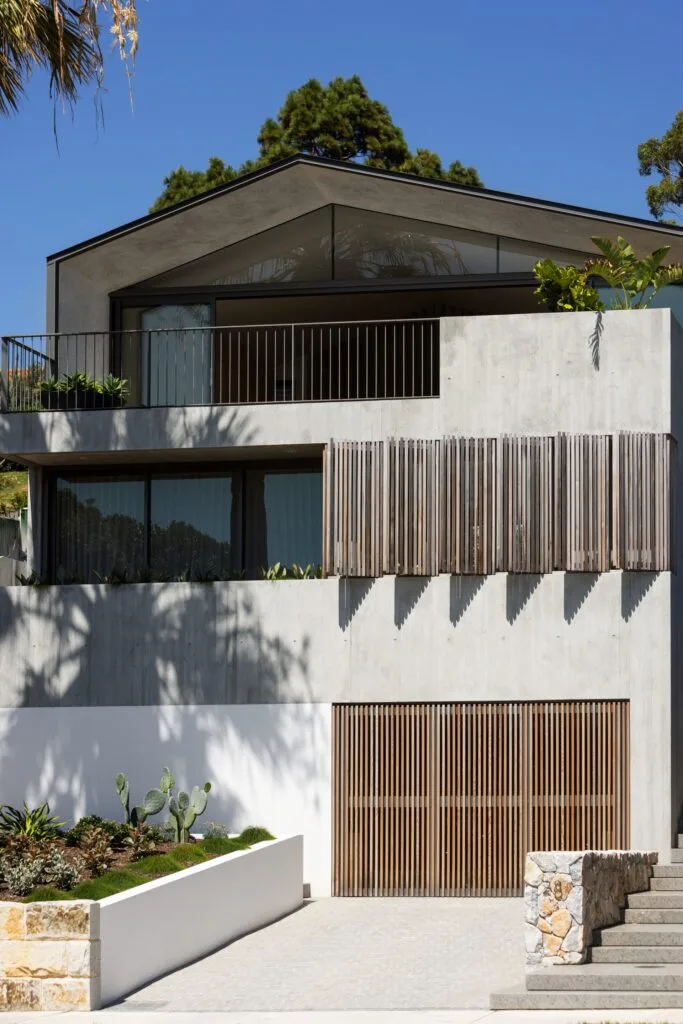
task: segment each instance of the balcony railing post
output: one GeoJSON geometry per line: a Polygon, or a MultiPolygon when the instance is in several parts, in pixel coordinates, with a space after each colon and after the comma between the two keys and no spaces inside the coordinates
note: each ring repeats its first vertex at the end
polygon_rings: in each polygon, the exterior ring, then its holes
{"type": "Polygon", "coordinates": [[[0,338],[0,412],[7,412],[9,409],[9,347],[10,339],[6,337],[0,338]]]}

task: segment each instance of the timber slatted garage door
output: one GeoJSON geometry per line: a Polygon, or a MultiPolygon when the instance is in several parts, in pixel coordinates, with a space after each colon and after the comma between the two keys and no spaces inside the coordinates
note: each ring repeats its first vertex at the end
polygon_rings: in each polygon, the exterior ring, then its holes
{"type": "Polygon", "coordinates": [[[526,850],[604,849],[629,847],[629,706],[627,701],[589,702],[380,704],[336,705],[333,710],[333,893],[338,896],[520,896],[526,850]]]}

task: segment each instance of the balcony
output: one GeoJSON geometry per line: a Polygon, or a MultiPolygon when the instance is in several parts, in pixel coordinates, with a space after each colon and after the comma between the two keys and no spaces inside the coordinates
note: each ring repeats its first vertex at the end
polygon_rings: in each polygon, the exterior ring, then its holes
{"type": "Polygon", "coordinates": [[[334,323],[234,326],[111,332],[93,332],[2,337],[0,355],[0,409],[9,412],[84,410],[100,409],[323,402],[386,399],[430,398],[439,396],[439,323],[438,319],[334,323]]]}

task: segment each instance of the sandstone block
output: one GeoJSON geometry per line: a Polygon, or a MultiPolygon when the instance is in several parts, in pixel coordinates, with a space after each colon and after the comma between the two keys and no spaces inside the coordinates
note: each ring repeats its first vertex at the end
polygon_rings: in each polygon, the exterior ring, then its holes
{"type": "Polygon", "coordinates": [[[570,876],[565,874],[555,874],[551,879],[549,883],[549,889],[553,897],[559,902],[564,901],[572,890],[573,885],[570,876]]]}
{"type": "Polygon", "coordinates": [[[30,938],[97,938],[99,935],[91,935],[95,921],[99,924],[98,912],[99,906],[88,901],[58,902],[51,902],[28,904],[26,908],[26,935],[30,938]],[[91,912],[91,907],[97,907],[97,911],[91,912]]]}
{"type": "Polygon", "coordinates": [[[580,923],[583,921],[583,901],[584,893],[583,886],[577,885],[572,890],[567,897],[565,905],[574,920],[580,923]]]}
{"type": "Polygon", "coordinates": [[[545,954],[555,955],[560,952],[562,941],[559,937],[551,934],[551,935],[543,935],[543,946],[545,954]]]}
{"type": "Polygon", "coordinates": [[[526,859],[524,879],[525,883],[533,887],[538,887],[542,881],[543,873],[540,867],[528,856],[526,859]]]}
{"type": "Polygon", "coordinates": [[[563,938],[567,935],[570,930],[572,923],[572,918],[568,911],[564,908],[560,908],[551,915],[549,919],[550,927],[553,935],[563,938]]]}
{"type": "Polygon", "coordinates": [[[35,979],[5,979],[0,984],[0,989],[3,993],[0,997],[0,1009],[10,1012],[38,1011],[42,1009],[42,981],[35,979]]]}
{"type": "Polygon", "coordinates": [[[67,974],[67,948],[70,943],[63,941],[54,941],[7,940],[0,942],[0,974],[5,978],[35,978],[39,979],[63,977],[67,974]]]}
{"type": "Polygon", "coordinates": [[[67,943],[67,973],[70,978],[82,978],[99,977],[101,972],[101,948],[99,940],[94,941],[84,940],[74,940],[67,943]]]}
{"type": "Polygon", "coordinates": [[[100,987],[99,980],[85,979],[62,979],[43,982],[42,1001],[44,1010],[74,1010],[79,1011],[97,1009],[100,1004],[100,987]]]}
{"type": "Polygon", "coordinates": [[[552,931],[547,919],[543,918],[539,918],[537,925],[538,930],[542,932],[542,933],[551,934],[551,930],[552,931]]]}
{"type": "Polygon", "coordinates": [[[554,913],[558,908],[558,903],[552,896],[547,896],[539,902],[539,914],[544,917],[548,917],[554,913]]]}
{"type": "Polygon", "coordinates": [[[25,905],[8,902],[0,903],[0,940],[13,940],[25,938],[25,905]]]}

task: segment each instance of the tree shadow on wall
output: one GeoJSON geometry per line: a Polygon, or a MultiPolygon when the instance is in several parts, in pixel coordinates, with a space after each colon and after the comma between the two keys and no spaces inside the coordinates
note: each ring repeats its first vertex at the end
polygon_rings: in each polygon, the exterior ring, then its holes
{"type": "MultiPolygon", "coordinates": [[[[0,771],[7,784],[1,799],[12,802],[49,799],[60,815],[73,818],[89,812],[121,816],[112,778],[117,770],[127,771],[136,798],[158,782],[163,765],[168,763],[182,786],[214,782],[208,816],[238,828],[259,818],[259,805],[244,806],[241,793],[257,793],[270,800],[273,779],[287,778],[290,786],[316,810],[321,800],[316,780],[326,777],[324,721],[312,699],[309,635],[303,622],[282,635],[271,612],[267,622],[262,614],[264,587],[282,587],[283,602],[290,597],[289,587],[315,584],[234,581],[210,584],[187,583],[0,588],[0,640],[14,655],[11,670],[4,666],[4,706],[32,710],[29,744],[25,715],[20,726],[16,710],[3,717],[4,733],[0,740],[0,771]]],[[[254,438],[245,415],[221,408],[211,411],[187,443],[197,449],[210,438],[224,447],[237,447],[254,438]]],[[[70,427],[76,451],[87,418],[99,413],[85,413],[70,427]]],[[[121,445],[121,426],[110,427],[121,445]]],[[[4,425],[0,416],[0,452],[4,425]]]]}

